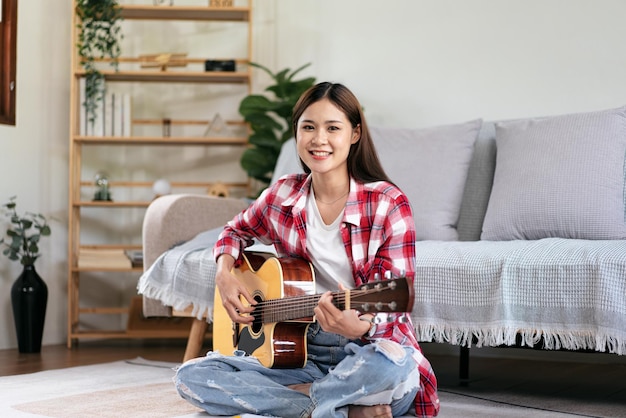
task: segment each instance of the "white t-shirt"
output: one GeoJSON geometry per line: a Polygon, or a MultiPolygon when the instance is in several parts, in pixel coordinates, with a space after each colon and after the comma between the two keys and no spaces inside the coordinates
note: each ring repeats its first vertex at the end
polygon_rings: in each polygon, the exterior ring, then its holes
{"type": "Polygon", "coordinates": [[[330,226],[325,224],[318,209],[312,189],[306,204],[307,219],[306,223],[307,231],[307,252],[315,270],[316,293],[322,293],[326,291],[338,291],[340,282],[347,289],[355,288],[350,263],[345,250],[341,234],[343,210],[330,226]]]}

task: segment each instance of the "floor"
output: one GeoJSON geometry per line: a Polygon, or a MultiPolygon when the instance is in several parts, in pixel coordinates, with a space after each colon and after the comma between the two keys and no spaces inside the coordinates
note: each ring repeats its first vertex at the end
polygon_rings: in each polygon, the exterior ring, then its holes
{"type": "MultiPolygon", "coordinates": [[[[540,405],[548,410],[563,410],[562,405],[574,402],[585,404],[585,411],[581,411],[580,416],[626,416],[626,359],[616,355],[555,352],[535,353],[531,350],[508,349],[473,349],[470,358],[470,377],[466,384],[460,383],[458,352],[456,347],[423,344],[423,348],[437,375],[440,390],[471,397],[488,399],[503,403],[540,405]],[[611,405],[609,412],[602,412],[604,404],[611,405]],[[623,414],[614,412],[620,410],[623,405],[623,414]]],[[[152,360],[180,362],[184,351],[184,341],[171,341],[147,340],[143,341],[105,340],[99,341],[81,342],[71,350],[62,345],[44,346],[40,354],[21,354],[14,350],[0,350],[0,375],[20,374],[52,369],[114,361],[138,357],[152,360]]]]}
{"type": "Polygon", "coordinates": [[[552,352],[528,349],[506,348],[474,349],[470,349],[470,375],[468,381],[462,383],[459,378],[459,366],[458,357],[435,355],[428,356],[437,374],[440,392],[449,392],[479,399],[486,399],[500,403],[533,407],[539,410],[566,412],[574,416],[595,417],[626,417],[626,357],[601,353],[552,352]]]}
{"type": "Polygon", "coordinates": [[[0,376],[30,373],[46,370],[101,363],[110,362],[138,357],[154,360],[173,362],[181,362],[185,347],[185,340],[116,340],[87,341],[81,341],[70,350],[64,345],[52,345],[42,347],[41,353],[31,354],[22,354],[15,349],[0,350],[0,376]]]}

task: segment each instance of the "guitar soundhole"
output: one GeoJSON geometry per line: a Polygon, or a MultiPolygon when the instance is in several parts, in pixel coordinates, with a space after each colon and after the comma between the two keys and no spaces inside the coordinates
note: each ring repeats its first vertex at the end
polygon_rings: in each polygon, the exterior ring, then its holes
{"type": "MultiPolygon", "coordinates": [[[[260,308],[256,308],[252,313],[254,320],[250,327],[254,333],[252,334],[257,334],[261,332],[263,328],[263,324],[262,311],[260,308]]],[[[264,301],[260,295],[253,296],[255,300],[258,304],[264,301]]]]}

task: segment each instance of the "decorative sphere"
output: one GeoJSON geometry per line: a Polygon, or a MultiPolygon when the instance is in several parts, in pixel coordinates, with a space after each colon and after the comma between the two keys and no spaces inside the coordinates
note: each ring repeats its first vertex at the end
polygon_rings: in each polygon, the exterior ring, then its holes
{"type": "Polygon", "coordinates": [[[157,195],[164,195],[169,194],[171,190],[171,186],[169,182],[165,179],[159,179],[154,182],[153,187],[153,192],[157,195]]]}

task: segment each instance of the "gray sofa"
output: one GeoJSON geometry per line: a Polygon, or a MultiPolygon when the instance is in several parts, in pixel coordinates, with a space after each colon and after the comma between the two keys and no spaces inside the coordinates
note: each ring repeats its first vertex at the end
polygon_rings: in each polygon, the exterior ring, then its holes
{"type": "MultiPolygon", "coordinates": [[[[414,208],[417,238],[415,301],[411,316],[420,341],[446,343],[462,346],[462,377],[467,377],[467,347],[518,345],[551,349],[590,350],[626,355],[626,226],[624,222],[624,155],[626,151],[626,109],[621,109],[492,123],[479,120],[425,129],[370,128],[382,162],[390,177],[406,192],[414,208]]],[[[247,205],[242,200],[189,195],[162,196],[149,207],[144,222],[144,257],[146,268],[138,289],[147,297],[143,310],[147,316],[170,315],[169,307],[190,310],[193,317],[211,319],[213,287],[210,262],[210,244],[215,235],[206,233],[199,242],[196,234],[202,231],[214,231],[247,205]],[[177,272],[166,269],[163,252],[170,255],[169,265],[188,264],[185,275],[195,277],[202,287],[186,293],[187,284],[173,293],[168,280],[177,272]],[[163,274],[154,280],[155,270],[163,274]]],[[[293,143],[284,144],[274,178],[299,169],[293,143]]]]}

